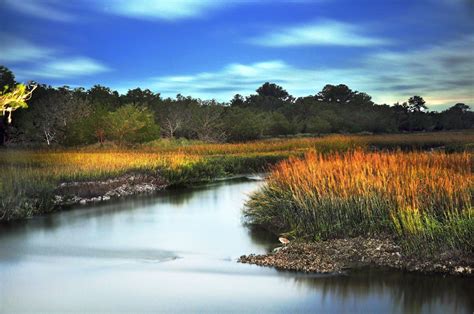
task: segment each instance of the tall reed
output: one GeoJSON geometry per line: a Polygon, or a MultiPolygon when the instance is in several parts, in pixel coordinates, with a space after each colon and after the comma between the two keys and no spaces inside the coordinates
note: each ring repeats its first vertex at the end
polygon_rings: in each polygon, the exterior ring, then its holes
{"type": "Polygon", "coordinates": [[[420,152],[365,152],[360,149],[343,154],[339,153],[327,155],[315,152],[308,152],[303,159],[293,158],[282,162],[275,167],[263,188],[251,196],[245,213],[250,222],[263,225],[278,232],[286,232],[297,236],[315,239],[364,235],[376,233],[392,234],[402,239],[407,248],[432,250],[443,247],[473,250],[474,224],[474,213],[472,205],[473,180],[471,155],[467,153],[456,153],[452,154],[420,152]]]}

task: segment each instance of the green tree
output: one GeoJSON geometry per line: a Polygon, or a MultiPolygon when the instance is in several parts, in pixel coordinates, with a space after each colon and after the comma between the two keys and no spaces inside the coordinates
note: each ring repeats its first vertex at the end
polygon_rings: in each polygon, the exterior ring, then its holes
{"type": "Polygon", "coordinates": [[[280,86],[273,83],[266,82],[260,87],[256,90],[259,96],[270,97],[276,98],[282,100],[287,100],[291,98],[292,98],[288,92],[280,86]]]}
{"type": "Polygon", "coordinates": [[[16,83],[14,74],[9,69],[4,66],[0,66],[0,88],[4,89],[5,86],[7,86],[7,91],[9,91],[18,83],[16,83]]]}
{"type": "Polygon", "coordinates": [[[307,120],[306,125],[306,131],[309,133],[329,133],[331,130],[331,124],[326,120],[318,116],[312,116],[307,120]]]}
{"type": "Polygon", "coordinates": [[[112,140],[116,141],[121,145],[127,143],[140,143],[152,140],[159,137],[159,127],[155,122],[153,113],[148,108],[139,108],[132,104],[128,104],[121,107],[115,111],[110,113],[106,116],[105,123],[106,136],[112,140]]]}
{"type": "Polygon", "coordinates": [[[265,123],[265,129],[264,131],[265,135],[276,136],[281,135],[292,134],[292,125],[288,120],[282,113],[278,112],[271,112],[265,116],[263,123],[265,123]]]}
{"type": "Polygon", "coordinates": [[[421,112],[428,109],[426,105],[424,104],[426,103],[424,99],[420,96],[412,96],[408,101],[408,110],[411,112],[421,112]]]}
{"type": "Polygon", "coordinates": [[[104,143],[106,136],[106,119],[109,112],[106,110],[107,106],[97,106],[91,113],[76,121],[70,124],[66,132],[66,138],[65,143],[68,145],[78,145],[98,143],[102,145],[104,143]]]}
{"type": "Polygon", "coordinates": [[[225,131],[229,140],[234,141],[240,141],[251,140],[259,138],[262,134],[265,126],[264,123],[264,117],[253,110],[244,108],[234,107],[230,107],[226,112],[224,118],[225,131]]]}

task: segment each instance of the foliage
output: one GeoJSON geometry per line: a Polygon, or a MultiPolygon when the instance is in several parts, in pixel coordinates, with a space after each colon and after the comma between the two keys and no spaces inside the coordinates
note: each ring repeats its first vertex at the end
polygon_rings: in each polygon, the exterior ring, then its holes
{"type": "Polygon", "coordinates": [[[107,114],[104,120],[105,126],[105,133],[107,137],[118,142],[119,144],[132,143],[140,143],[152,140],[159,136],[159,126],[155,123],[153,114],[147,108],[139,108],[134,105],[130,104],[121,107],[115,111],[107,114]]]}
{"type": "Polygon", "coordinates": [[[11,123],[11,112],[19,108],[27,108],[28,106],[26,102],[31,96],[33,91],[37,87],[33,85],[28,89],[26,85],[18,84],[10,88],[8,85],[3,86],[3,91],[0,91],[0,116],[7,115],[8,117],[8,122],[11,123]]]}
{"type": "Polygon", "coordinates": [[[232,141],[242,141],[251,140],[259,138],[262,134],[264,129],[264,125],[260,122],[264,119],[263,115],[256,114],[253,110],[246,108],[240,108],[236,107],[234,108],[229,108],[226,113],[223,119],[224,121],[225,129],[228,139],[232,141]]]}
{"type": "MultiPolygon", "coordinates": [[[[124,106],[132,104],[138,108],[149,108],[160,128],[162,138],[182,138],[212,142],[231,142],[256,139],[272,136],[291,136],[296,134],[355,133],[365,132],[384,133],[436,131],[459,129],[469,129],[474,127],[474,115],[469,106],[460,103],[442,112],[428,112],[425,100],[420,96],[414,96],[402,103],[397,103],[392,106],[375,104],[369,95],[363,92],[353,90],[345,84],[327,85],[320,91],[308,96],[296,98],[288,93],[283,87],[273,83],[267,82],[256,89],[256,93],[247,96],[237,95],[227,103],[220,103],[214,100],[204,100],[178,94],[175,98],[162,98],[160,94],[147,89],[135,88],[122,95],[108,87],[96,85],[89,89],[39,85],[27,103],[30,110],[15,110],[13,122],[9,127],[5,119],[0,119],[0,146],[5,138],[9,145],[84,145],[96,142],[103,143],[106,138],[105,129],[105,122],[109,112],[114,112],[124,106]]],[[[0,65],[0,83],[8,86],[8,94],[16,83],[12,72],[0,65]]],[[[108,140],[117,140],[115,136],[108,136],[108,140]]],[[[143,140],[138,136],[137,143],[143,140]]]]}

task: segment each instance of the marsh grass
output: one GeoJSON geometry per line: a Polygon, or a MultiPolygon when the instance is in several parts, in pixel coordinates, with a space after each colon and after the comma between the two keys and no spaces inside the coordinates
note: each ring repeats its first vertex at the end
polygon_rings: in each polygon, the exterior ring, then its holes
{"type": "Polygon", "coordinates": [[[102,180],[119,176],[126,173],[139,172],[158,174],[168,181],[169,185],[185,185],[230,175],[266,171],[272,165],[291,156],[302,156],[309,150],[315,150],[323,154],[351,151],[357,148],[365,150],[376,148],[393,148],[402,147],[416,149],[420,147],[430,148],[440,146],[456,145],[462,149],[474,141],[474,132],[446,132],[429,134],[410,134],[375,136],[356,136],[334,135],[312,138],[271,139],[244,143],[210,144],[196,141],[178,140],[159,140],[133,148],[108,145],[104,147],[91,146],[72,149],[32,150],[0,150],[0,220],[28,217],[40,213],[52,210],[52,196],[59,183],[75,181],[102,180]]]}
{"type": "Polygon", "coordinates": [[[314,151],[306,154],[304,158],[292,158],[277,165],[271,173],[265,186],[259,191],[253,194],[247,204],[246,215],[252,223],[263,225],[275,231],[313,240],[372,234],[391,234],[400,239],[407,250],[421,250],[431,253],[444,249],[455,249],[473,251],[474,225],[474,212],[472,206],[473,179],[471,154],[467,153],[415,152],[366,152],[359,149],[351,152],[325,155],[314,151]]]}

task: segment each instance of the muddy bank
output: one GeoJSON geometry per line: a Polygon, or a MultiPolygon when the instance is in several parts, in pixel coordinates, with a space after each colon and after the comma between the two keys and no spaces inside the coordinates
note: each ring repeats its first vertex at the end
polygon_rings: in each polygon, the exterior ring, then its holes
{"type": "Polygon", "coordinates": [[[126,174],[117,177],[101,181],[71,182],[62,183],[55,189],[54,196],[54,205],[59,206],[67,206],[77,204],[84,204],[105,201],[133,195],[144,194],[148,194],[165,189],[170,184],[158,174],[126,174]]]}
{"type": "Polygon", "coordinates": [[[240,257],[239,262],[272,267],[283,270],[323,273],[338,273],[346,269],[367,266],[387,267],[404,270],[428,273],[439,273],[469,276],[474,275],[474,259],[472,255],[455,252],[437,255],[433,257],[424,259],[414,256],[403,255],[400,247],[392,239],[378,239],[357,237],[346,239],[337,239],[312,243],[294,242],[277,249],[273,252],[265,255],[245,255],[240,257]]]}
{"type": "MultiPolygon", "coordinates": [[[[144,194],[151,194],[165,189],[172,184],[158,174],[130,173],[106,180],[71,182],[62,183],[54,190],[54,205],[58,207],[79,204],[83,205],[89,203],[101,202],[128,196],[144,194]]],[[[215,178],[211,181],[225,181],[246,178],[247,180],[260,181],[264,179],[266,175],[265,173],[258,173],[256,174],[246,174],[215,178]]]]}

